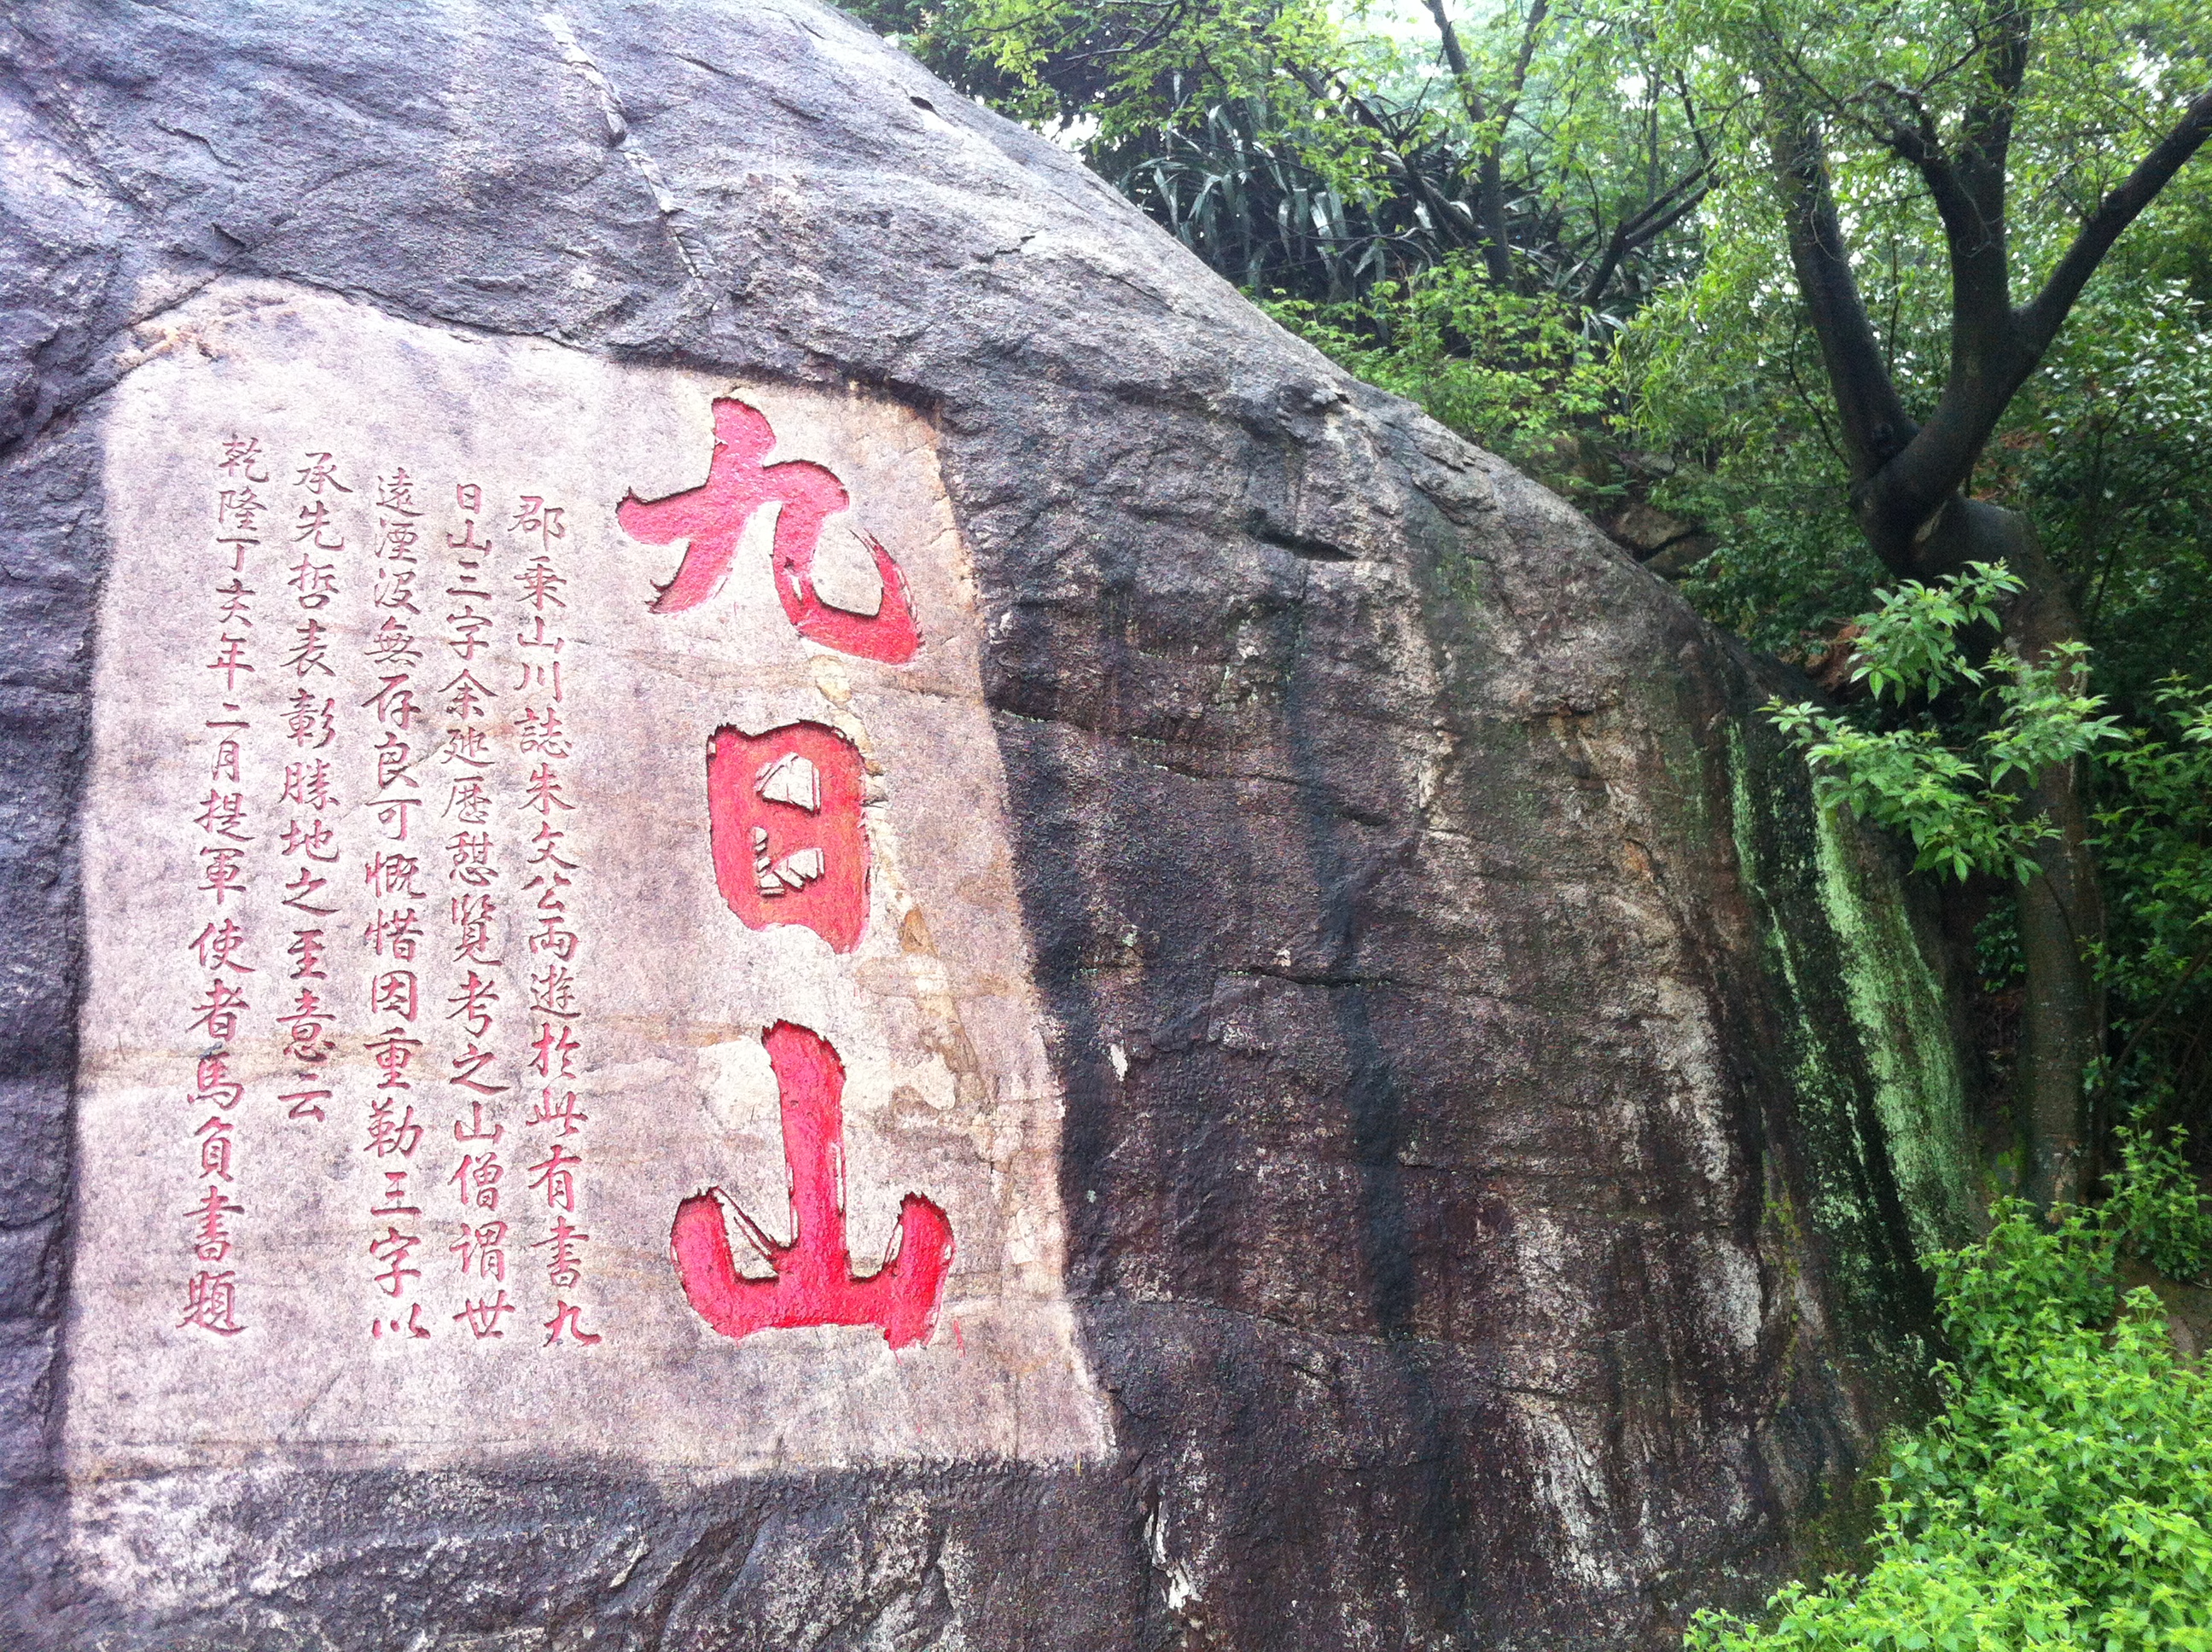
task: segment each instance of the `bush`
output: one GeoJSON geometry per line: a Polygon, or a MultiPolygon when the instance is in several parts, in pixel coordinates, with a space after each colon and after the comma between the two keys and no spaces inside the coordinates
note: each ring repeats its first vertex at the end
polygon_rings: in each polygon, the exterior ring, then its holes
{"type": "Polygon", "coordinates": [[[2176,1359],[2154,1296],[2138,1290],[2117,1304],[2113,1268],[2119,1236],[2109,1221],[2074,1212],[2047,1230],[2027,1204],[2008,1200],[1984,1242],[1936,1259],[1939,1296],[1959,1364],[1944,1370],[1949,1402],[1933,1426],[1894,1446],[1868,1572],[1781,1590],[1761,1625],[1703,1613],[1685,1640],[1692,1652],[1790,1652],[1862,1648],[1927,1652],[1945,1649],[2095,1648],[2100,1652],[2212,1650],[2212,1382],[2176,1359]]]}
{"type": "Polygon", "coordinates": [[[1498,288],[1468,259],[1455,256],[1405,278],[1377,282],[1365,299],[1327,304],[1278,297],[1261,305],[1273,318],[1364,380],[1418,403],[1439,422],[1582,503],[1593,502],[1592,485],[1573,468],[1582,436],[1619,398],[1618,374],[1607,342],[1588,336],[1576,307],[1552,295],[1525,295],[1498,288]]]}
{"type": "Polygon", "coordinates": [[[2146,1126],[2124,1127],[2116,1133],[2123,1158],[2106,1212],[2124,1235],[2127,1248],[2170,1279],[2201,1279],[2212,1266],[2212,1201],[2203,1197],[2183,1154],[2187,1133],[2178,1127],[2162,1141],[2146,1126]]]}

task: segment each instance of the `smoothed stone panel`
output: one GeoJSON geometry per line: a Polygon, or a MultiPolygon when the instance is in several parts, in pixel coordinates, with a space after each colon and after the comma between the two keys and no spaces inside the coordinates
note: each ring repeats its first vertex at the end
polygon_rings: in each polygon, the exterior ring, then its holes
{"type": "Polygon", "coordinates": [[[66,1430],[74,1473],[288,1462],[414,1467],[562,1452],[712,1469],[1097,1453],[1106,1436],[1060,1287],[1058,1109],[1009,862],[1003,772],[980,691],[974,587],[924,423],[896,404],[611,362],[554,344],[434,331],[315,290],[223,282],[161,317],[159,349],[117,390],[105,424],[105,487],[116,546],[103,598],[84,818],[88,977],[82,1009],[77,1219],[66,1430]],[[825,532],[868,545],[888,566],[869,615],[817,600],[810,564],[825,532]]]}

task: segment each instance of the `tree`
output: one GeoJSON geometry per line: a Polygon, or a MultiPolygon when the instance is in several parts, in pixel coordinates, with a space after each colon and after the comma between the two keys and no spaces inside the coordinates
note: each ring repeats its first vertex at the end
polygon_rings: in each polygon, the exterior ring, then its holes
{"type": "MultiPolygon", "coordinates": [[[[1885,0],[1843,14],[1807,0],[1505,0],[1492,9],[1422,0],[1415,33],[1380,29],[1358,0],[873,0],[878,19],[978,96],[1083,139],[1091,163],[1212,263],[1353,372],[1405,395],[1607,519],[1713,619],[1784,651],[1819,631],[1824,681],[1840,683],[1852,627],[1886,580],[1934,587],[1977,561],[2010,568],[2020,586],[2000,610],[2010,665],[2085,701],[2093,641],[2098,688],[2116,724],[2139,732],[2173,720],[2161,682],[2212,678],[2212,188],[2187,185],[2207,126],[2212,22],[2168,0],[1885,0]]],[[[2194,1036],[2212,997],[2212,967],[2186,973],[2212,916],[2194,873],[2201,826],[2185,779],[2117,758],[2093,772],[2076,756],[2003,777],[1981,806],[2031,853],[2016,892],[1984,871],[1948,902],[1963,933],[1992,898],[2009,908],[1980,926],[1996,1095],[2009,1090],[2039,1200],[2078,1198],[2095,1175],[2100,1100],[2212,1113],[2212,1041],[2194,1036]],[[2020,975],[2027,980],[2016,1064],[2007,1017],[2020,975]]],[[[1992,706],[1957,686],[1869,720],[1876,734],[1914,728],[1932,752],[1975,750],[1992,706]]]]}
{"type": "MultiPolygon", "coordinates": [[[[1850,471],[1850,513],[1866,546],[1893,576],[1924,582],[2001,561],[2020,581],[2001,615],[2007,643],[2030,666],[2055,664],[2083,641],[2081,618],[2027,514],[1975,495],[1975,471],[2008,408],[2049,352],[2093,276],[2124,232],[2212,136],[2212,85],[2200,24],[2174,8],[2085,5],[2045,12],[2019,0],[1895,0],[1875,12],[1721,0],[1679,13],[1674,49],[1721,98],[1736,86],[1749,89],[1732,126],[1738,172],[1761,171],[1823,374],[1834,434],[1850,471]],[[1863,298],[1853,232],[1877,216],[1921,228],[1909,257],[1941,266],[1949,284],[1939,374],[1916,412],[1893,316],[1888,339],[1863,298]],[[2022,235],[2014,215],[2025,181],[2036,204],[2022,235]]],[[[2092,961],[2105,924],[2079,762],[2069,758],[2018,780],[2027,811],[2055,829],[2030,848],[2034,870],[2017,897],[2027,995],[2015,1102],[2028,1154],[2027,1187],[2042,1205],[2078,1200],[2084,1188],[2087,1069],[2101,1050],[2105,1011],[2092,961]]]]}
{"type": "Polygon", "coordinates": [[[1009,114],[1085,133],[1091,164],[1255,295],[1337,302],[1364,297],[1374,284],[1463,261],[1499,291],[1554,292],[1593,312],[1633,279],[1637,261],[1686,221],[1704,195],[1707,167],[1681,88],[1657,73],[1650,7],[1616,0],[1516,0],[1482,13],[1422,0],[1431,34],[1425,43],[1364,26],[1364,8],[1312,0],[1104,0],[868,1],[858,9],[950,80],[1009,114]]]}

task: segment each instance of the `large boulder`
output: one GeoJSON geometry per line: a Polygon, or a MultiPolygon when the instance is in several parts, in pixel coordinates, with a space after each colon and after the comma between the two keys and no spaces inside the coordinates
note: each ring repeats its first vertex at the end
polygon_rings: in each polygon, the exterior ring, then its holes
{"type": "Polygon", "coordinates": [[[1936,963],[1885,852],[1814,806],[1759,709],[1776,681],[1556,498],[1289,338],[1057,147],[974,106],[837,12],[810,3],[385,6],[23,0],[0,20],[6,803],[0,1371],[11,1646],[28,1648],[1600,1648],[1663,1643],[1699,1603],[1749,1600],[1830,1537],[1878,1430],[1925,1400],[1923,1254],[1966,1224],[1959,1068],[1936,963]],[[501,800],[476,865],[423,856],[422,952],[386,952],[392,831],[465,835],[472,772],[501,800]],[[549,745],[531,697],[548,614],[565,629],[575,744],[549,745]],[[501,710],[428,699],[472,659],[475,555],[501,710]],[[407,612],[444,666],[404,718],[407,612]],[[419,517],[429,562],[411,611],[388,581],[419,517]],[[302,791],[324,714],[339,800],[302,791]],[[513,896],[505,931],[470,931],[464,899],[513,896]],[[469,1038],[478,963],[509,997],[469,1038]],[[210,607],[234,574],[260,610],[210,607]]]}

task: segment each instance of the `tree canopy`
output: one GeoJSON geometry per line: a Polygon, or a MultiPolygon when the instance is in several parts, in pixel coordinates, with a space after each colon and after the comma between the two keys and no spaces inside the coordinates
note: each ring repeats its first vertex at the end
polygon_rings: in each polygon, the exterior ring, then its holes
{"type": "Polygon", "coordinates": [[[2212,167],[2197,157],[2212,125],[2212,17],[2170,0],[2039,7],[2017,0],[1892,0],[1849,11],[1803,0],[1516,0],[1360,4],[1316,0],[888,0],[868,14],[972,94],[1055,133],[1217,269],[1340,361],[1567,492],[1716,621],[1819,673],[1843,702],[1799,727],[1835,799],[1899,829],[1981,942],[1978,1016],[1992,1093],[2021,1123],[2024,1187],[2045,1203],[2092,1188],[2112,1121],[2133,1106],[2202,1126],[2212,1110],[2212,969],[2189,970],[2212,926],[2190,695],[2212,679],[2212,167]],[[1870,694],[1865,648],[1899,579],[1931,592],[1977,562],[2006,570],[1989,623],[1944,634],[1962,665],[2047,689],[2006,709],[1954,677],[1886,697],[1870,694]],[[1854,766],[1911,746],[1921,751],[1911,825],[1854,766]],[[2039,703],[2109,732],[2080,749],[2033,723],[2039,703]],[[1998,737],[2051,756],[2035,772],[1981,761],[1998,737]]]}

